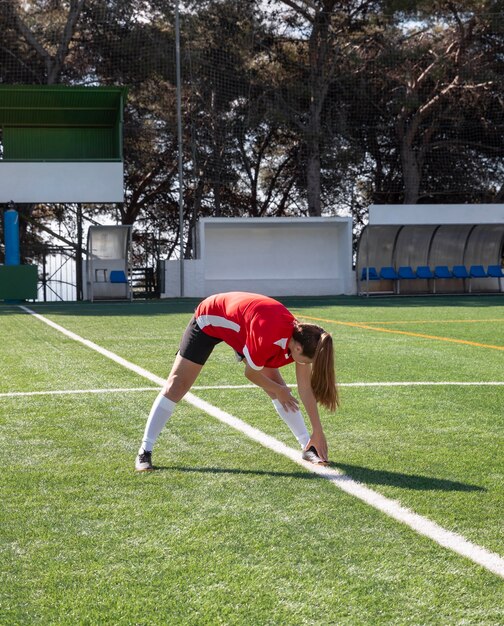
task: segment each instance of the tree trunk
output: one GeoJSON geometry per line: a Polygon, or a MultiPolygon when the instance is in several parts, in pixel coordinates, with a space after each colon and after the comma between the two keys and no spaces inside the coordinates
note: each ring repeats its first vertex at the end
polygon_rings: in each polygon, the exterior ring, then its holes
{"type": "Polygon", "coordinates": [[[419,196],[421,173],[421,168],[418,162],[417,156],[413,147],[403,140],[401,147],[401,156],[404,187],[404,195],[403,204],[417,204],[419,196]]]}
{"type": "Polygon", "coordinates": [[[82,12],[85,0],[71,0],[70,7],[67,20],[57,52],[51,64],[48,68],[47,84],[51,84],[58,83],[69,49],[70,42],[74,34],[76,26],[82,12]]]}
{"type": "Polygon", "coordinates": [[[321,183],[320,170],[321,166],[320,151],[320,119],[312,118],[312,122],[311,126],[316,128],[306,137],[307,159],[306,171],[307,173],[307,191],[308,215],[315,217],[321,216],[321,183]]]}
{"type": "Polygon", "coordinates": [[[330,25],[333,2],[332,1],[326,11],[320,11],[314,15],[313,27],[309,42],[310,82],[310,94],[311,100],[309,110],[309,119],[305,133],[307,156],[306,172],[307,176],[307,192],[308,212],[310,216],[321,216],[321,134],[322,112],[328,89],[330,75],[334,66],[334,60],[331,56],[332,49],[330,43],[330,25]]]}

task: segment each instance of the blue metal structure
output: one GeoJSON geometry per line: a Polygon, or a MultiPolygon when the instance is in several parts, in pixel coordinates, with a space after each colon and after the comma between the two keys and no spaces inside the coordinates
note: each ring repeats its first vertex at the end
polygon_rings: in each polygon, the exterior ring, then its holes
{"type": "Polygon", "coordinates": [[[5,253],[5,265],[20,265],[19,221],[19,215],[12,202],[4,212],[4,231],[5,253]]]}

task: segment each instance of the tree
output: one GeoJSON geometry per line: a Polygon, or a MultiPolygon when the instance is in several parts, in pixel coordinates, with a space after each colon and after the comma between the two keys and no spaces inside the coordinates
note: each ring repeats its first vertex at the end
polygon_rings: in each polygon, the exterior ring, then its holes
{"type": "MultiPolygon", "coordinates": [[[[431,0],[280,0],[266,4],[257,0],[187,0],[181,3],[182,113],[184,184],[185,256],[193,255],[192,233],[198,217],[209,215],[322,215],[350,209],[357,222],[365,220],[366,207],[373,202],[496,201],[504,195],[502,164],[504,23],[501,0],[468,0],[464,2],[431,0]]],[[[125,202],[119,206],[85,206],[88,215],[113,211],[124,224],[136,224],[135,237],[151,247],[150,231],[162,242],[156,248],[164,257],[174,253],[179,237],[179,198],[175,52],[174,3],[163,0],[30,0],[6,0],[0,4],[0,80],[5,83],[121,84],[130,86],[124,120],[125,202]]],[[[42,207],[40,220],[56,215],[56,208],[42,207]]],[[[57,216],[66,219],[64,208],[59,207],[57,216]]]]}
{"type": "Polygon", "coordinates": [[[321,178],[322,160],[321,147],[325,130],[323,124],[323,115],[328,93],[334,82],[336,72],[342,61],[342,51],[356,35],[359,29],[359,19],[367,14],[368,10],[376,6],[374,1],[352,1],[343,2],[336,0],[280,0],[293,14],[285,20],[295,32],[299,32],[302,38],[306,35],[306,66],[305,71],[308,90],[306,106],[297,116],[296,121],[303,137],[306,155],[306,185],[308,213],[313,216],[320,216],[322,211],[321,198],[321,178]]]}
{"type": "MultiPolygon", "coordinates": [[[[2,15],[2,20],[15,30],[28,49],[28,58],[32,59],[31,65],[41,67],[38,72],[31,70],[31,78],[37,77],[38,82],[51,85],[59,82],[62,73],[70,50],[71,41],[74,35],[86,0],[70,0],[66,2],[55,0],[48,5],[44,2],[25,4],[26,9],[23,14],[19,3],[14,0],[7,0],[1,5],[2,15]]],[[[18,57],[19,65],[28,67],[24,60],[18,57]]]]}
{"type": "MultiPolygon", "coordinates": [[[[414,204],[421,200],[433,200],[432,192],[445,190],[450,180],[449,190],[458,189],[468,202],[478,186],[478,167],[475,162],[485,154],[489,157],[498,155],[499,147],[489,145],[490,136],[483,128],[493,125],[491,120],[502,115],[502,104],[498,105],[498,94],[502,89],[502,74],[496,67],[496,60],[502,48],[502,36],[494,32],[488,14],[469,12],[462,12],[455,2],[443,3],[443,11],[432,12],[432,3],[416,3],[425,10],[430,4],[428,16],[420,12],[407,30],[403,28],[404,18],[400,15],[386,37],[381,39],[374,76],[369,78],[369,85],[374,83],[373,98],[384,121],[389,115],[394,125],[393,132],[389,124],[384,124],[396,138],[396,147],[388,145],[389,154],[396,155],[401,174],[398,189],[404,203],[414,204]],[[454,175],[457,171],[464,173],[457,181],[454,175]],[[473,193],[469,191],[472,181],[473,193]],[[479,135],[480,141],[473,140],[479,135]]],[[[376,161],[384,160],[380,154],[376,161]]],[[[456,201],[452,191],[452,201],[456,201]]]]}
{"type": "MultiPolygon", "coordinates": [[[[0,6],[0,25],[5,34],[4,43],[1,49],[0,62],[3,68],[4,80],[11,83],[24,82],[46,84],[50,85],[58,83],[65,68],[65,63],[70,52],[71,42],[84,6],[84,0],[70,0],[66,2],[54,0],[48,4],[41,2],[25,6],[25,11],[16,0],[5,0],[0,6]]],[[[24,219],[20,222],[20,238],[24,249],[29,241],[32,247],[39,241],[35,233],[29,231],[29,224],[34,222],[29,218],[33,210],[33,205],[18,204],[17,208],[24,219]]],[[[59,234],[44,227],[54,238],[59,239],[59,234]]],[[[58,212],[56,208],[46,213],[54,218],[58,212]]]]}

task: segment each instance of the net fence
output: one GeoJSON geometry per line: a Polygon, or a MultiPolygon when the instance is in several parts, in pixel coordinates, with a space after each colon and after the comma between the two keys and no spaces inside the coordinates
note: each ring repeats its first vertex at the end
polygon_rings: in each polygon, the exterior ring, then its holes
{"type": "MultiPolygon", "coordinates": [[[[357,233],[365,222],[369,204],[495,203],[504,201],[504,3],[500,1],[466,2],[288,1],[220,0],[176,3],[163,0],[0,0],[0,84],[124,85],[129,88],[124,120],[125,202],[116,206],[95,205],[83,207],[90,220],[102,215],[115,215],[121,224],[134,224],[136,253],[147,265],[155,258],[178,257],[180,192],[178,122],[182,132],[184,257],[195,256],[194,227],[200,216],[282,216],[353,215],[357,233]],[[180,52],[180,85],[176,73],[177,40],[180,52]]],[[[65,208],[29,207],[49,219],[54,211],[65,221],[65,208]]]]}

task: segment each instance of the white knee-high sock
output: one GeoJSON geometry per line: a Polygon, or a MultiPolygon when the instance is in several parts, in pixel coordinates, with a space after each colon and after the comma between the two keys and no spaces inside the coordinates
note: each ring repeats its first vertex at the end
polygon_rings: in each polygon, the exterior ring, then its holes
{"type": "Polygon", "coordinates": [[[294,411],[286,411],[278,400],[272,400],[274,406],[278,414],[288,426],[298,441],[301,447],[304,448],[308,442],[310,438],[304,419],[300,410],[294,411]]]}
{"type": "Polygon", "coordinates": [[[152,451],[153,446],[166,423],[171,416],[176,405],[177,404],[159,393],[154,402],[148,417],[139,453],[143,451],[152,451]]]}

